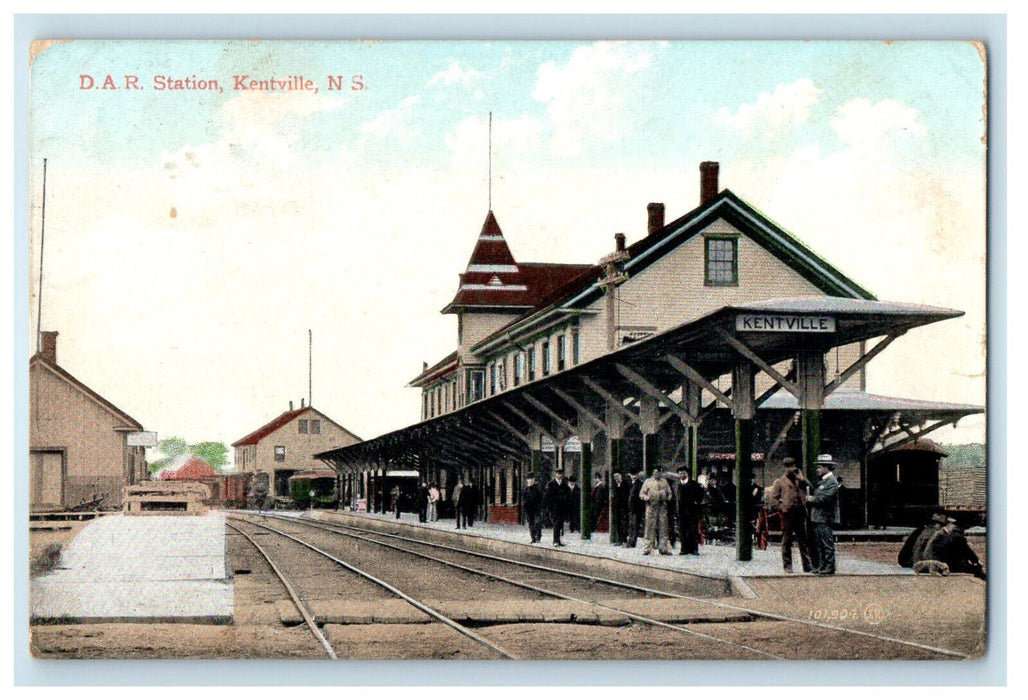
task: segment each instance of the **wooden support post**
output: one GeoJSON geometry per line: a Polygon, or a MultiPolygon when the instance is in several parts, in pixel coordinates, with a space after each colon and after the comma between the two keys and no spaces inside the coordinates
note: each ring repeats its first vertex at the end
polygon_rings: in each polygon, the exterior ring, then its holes
{"type": "Polygon", "coordinates": [[[623,465],[624,451],[623,441],[624,431],[624,416],[613,407],[608,407],[606,411],[606,433],[608,437],[608,449],[609,471],[611,475],[609,490],[611,501],[609,510],[610,514],[610,525],[609,540],[611,544],[623,544],[618,533],[621,528],[620,515],[614,507],[613,501],[614,493],[614,482],[613,475],[616,471],[621,473],[623,479],[627,479],[628,475],[623,465]]]}
{"type": "Polygon", "coordinates": [[[645,395],[640,398],[640,414],[639,423],[644,442],[643,463],[647,477],[651,475],[652,471],[660,466],[659,425],[659,408],[657,399],[649,395],[645,395]]]}
{"type": "Polygon", "coordinates": [[[802,452],[804,468],[808,479],[815,485],[818,481],[815,462],[821,448],[820,411],[823,406],[825,386],[825,369],[823,352],[819,350],[802,350],[797,355],[797,382],[801,389],[799,402],[802,413],[802,452]]]}
{"type": "Polygon", "coordinates": [[[752,557],[753,534],[750,528],[751,510],[752,471],[753,423],[752,419],[735,419],[736,480],[736,548],[738,561],[750,561],[752,557]]]}
{"type": "Polygon", "coordinates": [[[821,412],[817,409],[803,409],[801,413],[802,431],[802,458],[807,479],[813,484],[817,484],[819,480],[816,467],[816,459],[820,451],[821,433],[820,424],[821,412]]]}
{"type": "Polygon", "coordinates": [[[587,442],[584,435],[580,438],[581,446],[581,465],[582,479],[580,513],[581,513],[580,536],[582,540],[591,540],[593,511],[591,494],[592,476],[592,447],[591,436],[587,442]]]}
{"type": "Polygon", "coordinates": [[[698,436],[699,424],[691,424],[685,426],[686,436],[686,464],[692,480],[696,480],[698,468],[698,436]]]}
{"type": "Polygon", "coordinates": [[[692,480],[697,479],[698,459],[698,433],[702,408],[702,387],[688,379],[682,386],[682,402],[690,419],[683,421],[685,433],[685,460],[692,480]]]}
{"type": "Polygon", "coordinates": [[[734,367],[732,380],[733,398],[733,412],[735,420],[735,443],[736,459],[735,470],[736,492],[736,549],[738,561],[750,561],[752,557],[753,534],[750,528],[753,472],[752,463],[753,439],[753,419],[755,415],[755,390],[754,383],[755,375],[754,366],[747,362],[741,362],[734,367]]]}

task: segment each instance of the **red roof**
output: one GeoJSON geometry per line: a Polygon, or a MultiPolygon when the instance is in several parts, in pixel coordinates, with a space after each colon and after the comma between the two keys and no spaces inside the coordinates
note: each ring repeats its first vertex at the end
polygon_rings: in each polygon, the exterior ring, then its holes
{"type": "Polygon", "coordinates": [[[199,457],[190,456],[183,466],[177,469],[163,471],[160,475],[160,480],[194,480],[208,478],[219,475],[217,471],[199,457]]]}
{"type": "Polygon", "coordinates": [[[262,439],[287,424],[295,418],[311,410],[310,405],[296,410],[285,412],[270,422],[241,439],[232,444],[233,447],[256,444],[262,439]]]}
{"type": "Polygon", "coordinates": [[[592,266],[586,265],[538,263],[516,263],[491,209],[488,213],[465,271],[459,277],[459,287],[455,297],[442,312],[453,313],[468,308],[506,308],[519,314],[534,307],[555,289],[562,286],[592,266]]]}
{"type": "Polygon", "coordinates": [[[293,420],[308,412],[314,411],[317,415],[318,419],[326,421],[336,428],[352,437],[355,441],[360,442],[361,438],[322,413],[316,411],[313,406],[309,405],[298,409],[285,412],[260,428],[237,441],[232,443],[233,447],[256,444],[261,440],[293,420]]]}
{"type": "Polygon", "coordinates": [[[452,372],[458,367],[458,352],[454,351],[434,365],[425,369],[416,377],[410,383],[411,386],[420,386],[423,384],[452,372]]]}

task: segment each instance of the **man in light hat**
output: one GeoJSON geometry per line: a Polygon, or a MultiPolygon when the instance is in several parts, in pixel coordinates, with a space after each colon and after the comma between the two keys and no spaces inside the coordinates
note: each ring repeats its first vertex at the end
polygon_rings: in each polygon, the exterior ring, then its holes
{"type": "Polygon", "coordinates": [[[813,573],[824,576],[835,574],[835,544],[832,525],[839,522],[838,482],[834,474],[835,462],[830,454],[819,454],[815,462],[820,480],[813,494],[807,496],[807,503],[810,508],[810,518],[813,528],[814,543],[818,553],[818,568],[814,569],[813,573]]]}

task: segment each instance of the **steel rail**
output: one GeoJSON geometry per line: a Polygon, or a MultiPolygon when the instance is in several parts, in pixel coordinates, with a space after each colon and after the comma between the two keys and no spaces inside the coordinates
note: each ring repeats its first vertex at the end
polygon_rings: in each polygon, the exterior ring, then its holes
{"type": "MultiPolygon", "coordinates": [[[[517,656],[481,636],[432,608],[415,599],[388,583],[342,560],[323,550],[288,533],[283,532],[267,525],[257,523],[247,520],[249,524],[268,530],[293,541],[325,557],[387,590],[422,611],[463,635],[491,649],[502,656],[514,660],[520,660],[517,656]]],[[[296,522],[294,518],[284,520],[296,522]]]]}
{"type": "Polygon", "coordinates": [[[349,525],[334,524],[330,527],[323,524],[315,525],[309,520],[279,515],[272,516],[287,521],[307,523],[313,526],[332,531],[336,528],[347,528],[433,547],[549,572],[561,574],[658,595],[701,603],[725,609],[783,622],[788,622],[865,637],[960,659],[968,659],[970,654],[918,643],[902,639],[849,628],[824,622],[799,618],[672,592],[664,591],[567,570],[558,569],[502,557],[387,533],[382,533],[349,525]]]}
{"type": "MultiPolygon", "coordinates": [[[[459,570],[488,578],[556,598],[615,612],[631,619],[651,625],[681,632],[689,635],[739,648],[764,657],[784,661],[783,657],[743,644],[723,639],[678,625],[666,622],[604,604],[553,591],[531,584],[508,578],[502,575],[477,569],[419,552],[363,536],[339,531],[329,528],[313,525],[314,529],[319,529],[350,537],[436,562],[459,570]]],[[[310,521],[288,518],[283,519],[305,525],[311,525],[310,521]]]]}
{"type": "Polygon", "coordinates": [[[334,660],[338,658],[334,650],[317,625],[312,612],[308,609],[306,604],[297,592],[289,579],[272,560],[269,554],[247,533],[226,521],[226,526],[243,536],[263,557],[283,584],[292,601],[308,627],[321,644],[329,657],[334,660]]]}

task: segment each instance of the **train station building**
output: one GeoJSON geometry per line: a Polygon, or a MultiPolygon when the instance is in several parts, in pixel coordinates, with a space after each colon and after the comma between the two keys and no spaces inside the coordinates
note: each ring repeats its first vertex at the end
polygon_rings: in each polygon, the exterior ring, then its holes
{"type": "Polygon", "coordinates": [[[302,398],[299,408],[294,408],[293,402],[289,402],[289,409],[232,444],[237,474],[266,474],[269,494],[274,497],[288,498],[290,494],[290,478],[299,473],[313,471],[324,465],[312,455],[331,448],[350,445],[360,442],[360,438],[311,405],[306,405],[302,398]]]}
{"type": "MultiPolygon", "coordinates": [[[[483,488],[485,518],[518,522],[520,490],[528,473],[544,477],[556,467],[576,475],[583,488],[583,524],[589,519],[589,488],[598,473],[609,483],[610,473],[686,467],[699,479],[730,483],[737,525],[748,522],[751,490],[778,478],[782,457],[795,456],[813,476],[815,455],[831,451],[847,488],[848,510],[856,526],[904,524],[938,502],[937,458],[935,488],[905,490],[916,502],[899,502],[893,497],[911,477],[930,484],[924,469],[898,466],[922,461],[918,448],[932,431],[984,410],[980,406],[875,395],[866,391],[866,366],[909,329],[962,316],[959,310],[880,300],[718,182],[718,163],[700,164],[700,203],[694,210],[666,223],[663,203],[646,206],[647,235],[629,245],[623,233],[613,235],[613,251],[595,264],[577,265],[517,262],[496,217],[489,211],[452,299],[441,311],[458,316],[457,348],[409,382],[422,392],[421,421],[377,438],[315,455],[340,473],[345,495],[373,510],[385,510],[390,474],[417,472],[422,479],[439,484],[445,503],[457,480],[471,477],[483,488]]],[[[738,558],[749,558],[748,527],[739,527],[738,558]]]]}

